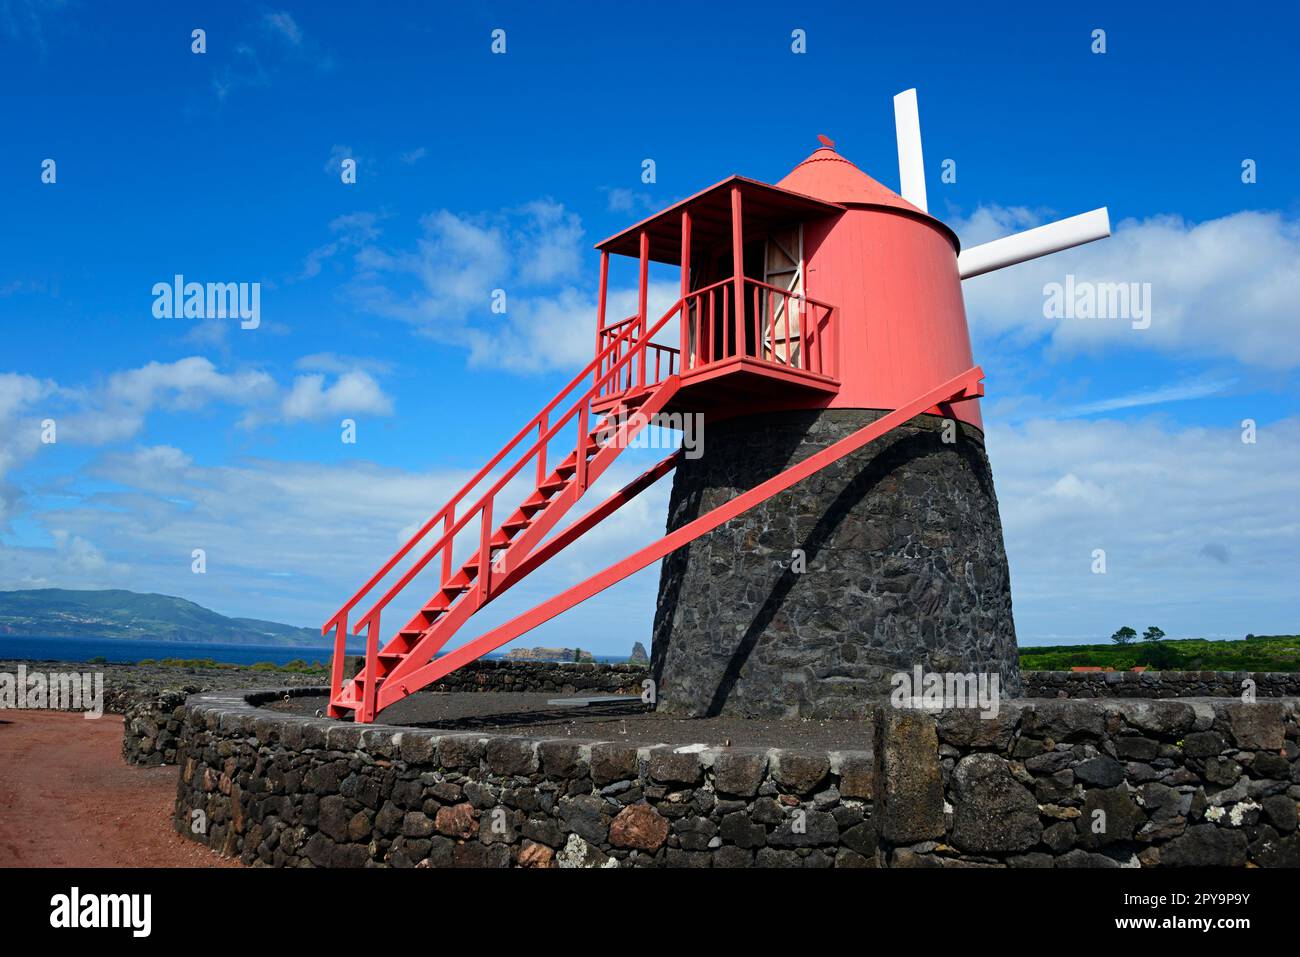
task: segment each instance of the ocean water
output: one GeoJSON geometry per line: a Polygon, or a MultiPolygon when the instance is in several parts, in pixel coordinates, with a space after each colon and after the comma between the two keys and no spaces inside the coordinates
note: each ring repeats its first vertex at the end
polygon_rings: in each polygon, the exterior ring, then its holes
{"type": "MultiPolygon", "coordinates": [[[[294,660],[329,662],[332,655],[332,644],[316,647],[277,645],[246,645],[211,643],[165,642],[142,640],[98,638],[56,638],[0,636],[0,659],[23,659],[83,662],[100,656],[112,663],[134,663],[144,659],[178,658],[183,659],[211,659],[220,663],[249,664],[264,662],[282,665],[294,660]]],[[[596,656],[596,660],[603,663],[621,663],[627,660],[626,656],[596,656]]],[[[363,654],[364,646],[349,644],[349,653],[363,654]]],[[[493,653],[484,657],[493,658],[505,657],[503,653],[493,653]]]]}

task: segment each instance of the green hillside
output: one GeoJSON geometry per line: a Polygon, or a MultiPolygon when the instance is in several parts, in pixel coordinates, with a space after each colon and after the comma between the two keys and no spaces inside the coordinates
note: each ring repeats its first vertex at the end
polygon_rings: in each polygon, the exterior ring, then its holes
{"type": "Polygon", "coordinates": [[[40,589],[36,590],[0,591],[0,636],[138,639],[184,642],[208,642],[238,644],[320,645],[321,637],[317,630],[252,619],[228,618],[185,599],[157,594],[142,594],[124,590],[93,590],[40,589]]]}
{"type": "Polygon", "coordinates": [[[1252,636],[1242,640],[1166,639],[1155,642],[1137,640],[1123,646],[1116,643],[1027,647],[1020,648],[1020,665],[1023,670],[1067,670],[1075,666],[1096,666],[1127,670],[1136,665],[1148,665],[1151,669],[1189,671],[1300,671],[1300,635],[1252,636]]]}

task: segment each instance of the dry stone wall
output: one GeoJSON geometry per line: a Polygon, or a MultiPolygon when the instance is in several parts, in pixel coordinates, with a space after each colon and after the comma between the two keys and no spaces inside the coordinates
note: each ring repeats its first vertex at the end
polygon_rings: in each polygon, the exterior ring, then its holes
{"type": "Polygon", "coordinates": [[[238,694],[193,697],[184,710],[175,824],[180,833],[251,865],[275,866],[768,867],[875,866],[875,829],[871,819],[871,753],[744,749],[679,753],[670,747],[639,747],[621,743],[443,733],[306,718],[257,708],[238,694]]]}
{"type": "Polygon", "coordinates": [[[899,867],[1105,867],[1220,866],[1300,867],[1297,807],[1300,797],[1300,734],[1296,698],[1267,700],[1201,699],[1173,700],[1090,699],[1005,702],[996,719],[982,720],[974,711],[923,712],[883,711],[877,718],[875,750],[877,757],[876,808],[881,864],[899,867]]]}
{"type": "Polygon", "coordinates": [[[971,709],[931,712],[882,709],[875,716],[872,751],[830,752],[728,748],[678,752],[673,747],[370,727],[273,712],[256,706],[276,694],[195,696],[181,708],[177,759],[180,763],[175,823],[181,833],[248,864],[266,866],[783,867],[1029,867],[1300,866],[1300,702],[1296,698],[1152,700],[1102,699],[1009,701],[987,720],[971,709]]]}
{"type": "MultiPolygon", "coordinates": [[[[158,681],[139,681],[108,695],[113,709],[124,713],[123,756],[128,763],[142,765],[175,764],[176,742],[183,718],[181,707],[190,693],[248,685],[250,673],[246,671],[188,672],[186,682],[181,686],[160,687],[158,681]]],[[[647,666],[583,663],[561,664],[508,662],[482,659],[455,671],[430,687],[434,691],[524,692],[570,694],[582,692],[596,694],[641,693],[641,682],[649,675],[647,666]]],[[[293,686],[317,685],[320,676],[311,677],[275,675],[273,680],[293,686]]],[[[115,687],[110,676],[109,689],[115,687]]]]}

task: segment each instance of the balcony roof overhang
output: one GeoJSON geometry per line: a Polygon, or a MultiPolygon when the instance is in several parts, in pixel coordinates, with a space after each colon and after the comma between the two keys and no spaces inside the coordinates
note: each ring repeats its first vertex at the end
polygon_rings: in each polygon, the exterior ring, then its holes
{"type": "Polygon", "coordinates": [[[644,230],[649,238],[649,260],[679,266],[681,257],[681,213],[689,211],[691,217],[691,237],[693,250],[731,245],[731,187],[737,187],[741,191],[744,233],[746,237],[764,233],[773,228],[844,212],[847,207],[737,175],[733,175],[596,244],[596,249],[613,254],[640,257],[640,233],[644,230]]]}

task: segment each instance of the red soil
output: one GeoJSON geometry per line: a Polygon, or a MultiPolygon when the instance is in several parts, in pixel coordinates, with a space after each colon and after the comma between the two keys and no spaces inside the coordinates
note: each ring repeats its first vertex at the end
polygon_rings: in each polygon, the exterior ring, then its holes
{"type": "Polygon", "coordinates": [[[0,710],[0,867],[194,867],[239,865],[175,833],[171,824],[178,770],[173,766],[144,768],[129,766],[121,759],[122,718],[113,714],[89,721],[80,714],[43,711],[0,710]]]}

